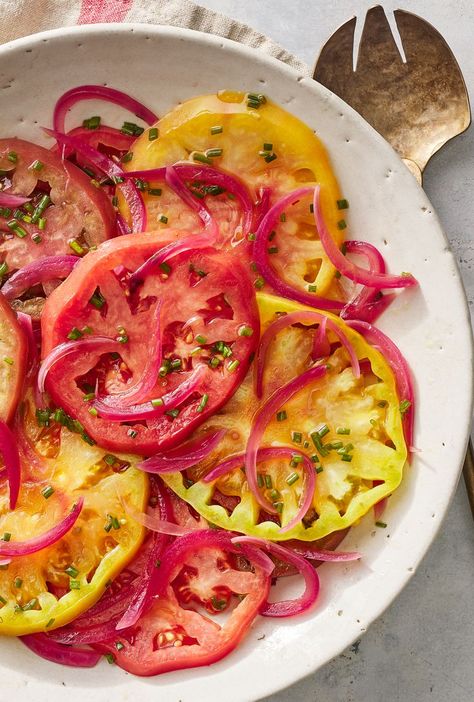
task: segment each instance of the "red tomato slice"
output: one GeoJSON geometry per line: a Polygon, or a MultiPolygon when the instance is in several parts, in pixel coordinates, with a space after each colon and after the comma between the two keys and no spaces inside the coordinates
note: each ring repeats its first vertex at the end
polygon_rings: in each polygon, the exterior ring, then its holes
{"type": "Polygon", "coordinates": [[[30,197],[30,211],[23,206],[19,208],[16,218],[14,211],[0,218],[0,230],[2,259],[6,261],[10,271],[21,267],[32,261],[46,256],[72,253],[70,242],[74,241],[85,250],[100,243],[114,235],[115,214],[111,203],[104,192],[97,188],[86,174],[74,165],[47,149],[20,139],[0,139],[0,189],[12,194],[30,197]],[[36,221],[27,221],[32,214],[31,209],[37,207],[46,194],[50,199],[40,217],[46,221],[41,229],[36,221]],[[13,219],[17,220],[20,229],[7,226],[13,219]]]}
{"type": "Polygon", "coordinates": [[[128,282],[131,273],[178,234],[168,230],[166,241],[158,234],[129,235],[109,241],[83,259],[64,283],[48,298],[42,318],[43,358],[57,345],[67,340],[72,329],[86,329],[88,333],[126,341],[117,344],[120,355],[97,351],[68,356],[54,365],[47,377],[47,389],[55,403],[81,422],[89,435],[103,447],[148,455],[160,449],[176,445],[209,416],[215,413],[235,391],[245,375],[259,336],[259,320],[254,291],[246,270],[227,254],[209,249],[187,251],[171,259],[169,265],[151,272],[138,289],[132,290],[128,282]],[[179,412],[139,421],[116,422],[91,415],[84,396],[98,385],[98,395],[116,394],[132,388],[147,370],[158,311],[158,300],[163,359],[169,373],[158,377],[146,400],[155,399],[178,388],[200,367],[203,375],[197,390],[178,407],[179,412]],[[89,301],[100,294],[100,310],[89,301]],[[251,328],[251,336],[241,335],[243,328],[251,328]]]}
{"type": "Polygon", "coordinates": [[[165,594],[154,600],[153,605],[132,629],[122,632],[111,641],[92,646],[102,652],[112,654],[120,667],[136,675],[149,676],[185,668],[209,665],[221,659],[233,650],[243,638],[268,596],[270,580],[260,569],[240,571],[234,562],[235,556],[216,548],[204,548],[185,557],[177,574],[175,569],[165,594]],[[230,615],[221,626],[192,607],[202,605],[215,614],[235,605],[230,615]]]}
{"type": "Polygon", "coordinates": [[[27,344],[25,336],[18,322],[15,314],[0,292],[0,419],[6,422],[10,421],[14,413],[19,400],[23,384],[27,354],[27,344]]]}

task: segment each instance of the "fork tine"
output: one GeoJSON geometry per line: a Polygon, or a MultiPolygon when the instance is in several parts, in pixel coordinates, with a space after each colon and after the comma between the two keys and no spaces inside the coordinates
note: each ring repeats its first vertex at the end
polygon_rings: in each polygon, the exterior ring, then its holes
{"type": "Polygon", "coordinates": [[[316,63],[313,76],[315,80],[326,86],[333,92],[343,96],[346,84],[353,78],[353,51],[354,35],[356,23],[356,17],[354,17],[337,29],[322,48],[316,63]]]}
{"type": "Polygon", "coordinates": [[[460,122],[458,126],[460,130],[466,129],[470,122],[470,110],[468,92],[459,66],[450,48],[440,33],[430,24],[416,15],[402,10],[396,10],[394,14],[408,64],[419,65],[421,55],[424,65],[423,75],[417,77],[420,82],[426,74],[426,66],[431,66],[431,75],[437,77],[430,87],[434,95],[438,86],[442,86],[443,100],[445,104],[457,105],[457,111],[460,116],[460,122]],[[463,111],[459,105],[465,106],[463,111]]]}
{"type": "Polygon", "coordinates": [[[378,5],[370,9],[367,13],[359,47],[358,57],[356,67],[356,72],[376,71],[380,71],[397,64],[397,70],[400,70],[400,64],[403,64],[398,48],[394,40],[390,26],[382,6],[378,5]]]}

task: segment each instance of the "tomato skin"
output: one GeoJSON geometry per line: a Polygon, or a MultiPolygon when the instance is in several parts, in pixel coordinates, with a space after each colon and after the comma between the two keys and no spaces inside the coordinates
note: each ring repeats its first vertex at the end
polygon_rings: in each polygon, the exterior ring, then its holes
{"type": "Polygon", "coordinates": [[[1,244],[0,249],[6,253],[5,259],[11,271],[43,256],[70,253],[69,241],[83,235],[86,242],[89,246],[97,245],[115,234],[115,213],[110,201],[104,192],[93,185],[90,178],[78,167],[45,148],[18,138],[0,139],[0,170],[6,173],[5,178],[12,183],[7,192],[18,195],[29,196],[35,192],[47,191],[49,186],[52,205],[45,210],[46,225],[44,230],[39,230],[37,225],[21,222],[21,226],[27,231],[28,236],[22,238],[12,235],[6,224],[6,220],[0,219],[0,229],[8,235],[1,244]],[[39,172],[29,167],[37,160],[43,165],[39,172]],[[31,237],[36,234],[42,238],[39,243],[34,242],[31,237]],[[12,153],[16,154],[16,161],[12,162],[7,156],[12,153]]]}
{"type": "MultiPolygon", "coordinates": [[[[139,676],[150,676],[186,668],[209,665],[221,659],[234,650],[244,637],[263,603],[267,600],[271,579],[256,567],[255,573],[248,571],[224,570],[220,573],[216,565],[218,560],[226,561],[226,553],[217,549],[201,549],[196,552],[200,567],[208,565],[208,572],[198,573],[199,578],[211,584],[210,579],[214,578],[214,587],[217,593],[222,583],[231,583],[230,590],[234,593],[246,594],[245,598],[241,600],[222,626],[194,610],[181,607],[172,584],[154,601],[151,607],[133,628],[118,635],[111,641],[93,645],[96,650],[114,655],[116,663],[125,670],[139,676]],[[117,640],[124,645],[117,650],[117,640]]],[[[189,555],[182,560],[182,567],[193,563],[193,557],[189,555]]],[[[177,574],[175,568],[171,576],[171,583],[177,574]]]]}
{"type": "Polygon", "coordinates": [[[0,294],[0,419],[8,423],[12,418],[19,400],[23,385],[27,356],[27,342],[26,337],[18,322],[15,314],[2,294],[0,294]]]}
{"type": "MultiPolygon", "coordinates": [[[[229,261],[228,255],[210,250],[193,250],[170,260],[172,272],[162,280],[159,272],[148,275],[142,287],[139,307],[134,311],[127,302],[130,298],[110,272],[123,264],[132,272],[176,235],[171,229],[166,240],[160,235],[148,234],[124,236],[108,242],[86,256],[67,279],[48,299],[42,318],[43,358],[57,345],[65,341],[72,326],[90,326],[94,333],[115,338],[120,323],[126,328],[129,341],[120,348],[121,358],[130,370],[134,379],[142,376],[148,360],[152,317],[158,299],[162,301],[161,319],[163,351],[183,358],[183,372],[168,374],[165,380],[159,378],[150,398],[161,397],[165,382],[167,392],[179,386],[199,364],[207,368],[204,379],[198,390],[199,397],[191,397],[174,420],[164,415],[147,421],[147,426],[136,423],[122,424],[91,416],[83,399],[84,392],[76,385],[76,378],[82,377],[97,364],[101,354],[93,352],[55,364],[48,376],[47,388],[55,402],[80,421],[88,432],[100,445],[113,450],[124,450],[149,455],[160,449],[174,446],[222,406],[238,386],[245,375],[259,336],[259,321],[254,290],[245,268],[236,260],[229,261]],[[240,363],[229,370],[230,359],[224,359],[216,369],[208,365],[205,356],[196,360],[188,354],[199,343],[187,340],[187,321],[198,314],[202,330],[209,342],[203,351],[211,353],[210,346],[220,339],[232,344],[232,358],[240,363]],[[92,307],[88,302],[98,286],[107,301],[105,314],[92,307]],[[238,329],[243,325],[250,325],[254,331],[251,336],[238,335],[238,329]],[[189,266],[199,270],[204,269],[205,275],[196,279],[189,266]],[[209,400],[202,411],[197,409],[204,393],[209,400]],[[178,321],[185,338],[174,332],[174,325],[178,321]],[[151,301],[147,306],[141,305],[143,300],[151,301]],[[130,436],[131,427],[138,435],[130,436]]],[[[118,371],[114,388],[125,389],[128,381],[118,379],[118,371]]]]}

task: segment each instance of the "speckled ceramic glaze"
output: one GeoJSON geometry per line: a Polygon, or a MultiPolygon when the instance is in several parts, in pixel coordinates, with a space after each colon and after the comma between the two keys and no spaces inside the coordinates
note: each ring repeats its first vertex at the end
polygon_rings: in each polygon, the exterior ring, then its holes
{"type": "MultiPolygon", "coordinates": [[[[464,294],[453,256],[427,197],[391,149],[356,113],[327,90],[275,60],[232,42],[190,31],[138,25],[97,26],[54,31],[19,40],[0,48],[1,137],[16,136],[45,143],[38,126],[50,126],[53,103],[65,90],[83,83],[102,83],[127,91],[160,114],[190,96],[226,88],[263,92],[311,126],[326,143],[344,194],[350,201],[349,236],[370,241],[380,248],[392,272],[411,271],[420,282],[420,288],[404,291],[381,320],[380,327],[396,341],[408,359],[415,375],[418,409],[415,438],[418,451],[386,513],[387,529],[374,529],[371,514],[345,540],[343,548],[360,550],[365,556],[360,563],[324,565],[321,569],[321,595],[315,610],[307,616],[286,621],[260,618],[236,653],[212,667],[167,674],[157,679],[137,679],[106,663],[87,671],[57,666],[37,658],[14,639],[0,639],[1,698],[23,702],[85,702],[156,702],[205,702],[223,698],[226,702],[254,700],[288,685],[322,665],[364,632],[406,584],[435,536],[455,488],[464,455],[471,413],[472,385],[471,333],[464,294]]],[[[99,106],[89,102],[77,107],[77,118],[95,113],[99,106]]],[[[105,123],[118,113],[115,107],[99,105],[105,123]]],[[[298,586],[288,581],[283,587],[288,591],[298,586]]]]}

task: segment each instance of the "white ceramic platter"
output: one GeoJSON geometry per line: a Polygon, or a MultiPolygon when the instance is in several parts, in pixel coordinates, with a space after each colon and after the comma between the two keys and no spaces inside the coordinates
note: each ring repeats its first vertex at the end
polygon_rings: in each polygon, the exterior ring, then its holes
{"type": "MultiPolygon", "coordinates": [[[[418,406],[415,443],[420,450],[386,513],[387,529],[374,529],[371,514],[348,536],[343,548],[360,550],[365,556],[360,563],[324,565],[320,570],[322,591],[317,607],[310,615],[290,621],[259,619],[240,648],[225,660],[209,668],[172,673],[155,679],[138,679],[105,662],[91,670],[70,669],[38,659],[15,639],[0,639],[0,672],[3,700],[44,702],[122,702],[129,701],[194,702],[254,700],[287,686],[321,666],[361,635],[407,583],[437,532],[456,486],[464,454],[471,414],[472,378],[471,332],[465,298],[453,256],[426,195],[389,146],[367,123],[332,93],[278,61],[233,42],[190,31],[138,25],[97,25],[38,34],[0,47],[0,136],[17,136],[45,143],[38,125],[50,126],[53,103],[67,89],[85,83],[105,84],[127,91],[160,114],[190,96],[226,88],[263,92],[311,126],[326,143],[343,192],[351,204],[348,218],[350,237],[371,241],[380,248],[393,272],[411,271],[420,282],[420,289],[405,291],[381,320],[381,327],[399,344],[415,374],[418,406]]],[[[106,122],[120,119],[115,108],[89,102],[77,107],[76,119],[100,113],[106,122]]]]}

